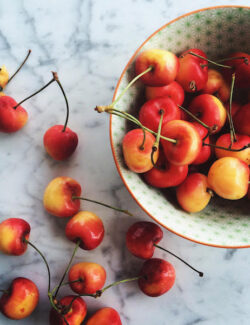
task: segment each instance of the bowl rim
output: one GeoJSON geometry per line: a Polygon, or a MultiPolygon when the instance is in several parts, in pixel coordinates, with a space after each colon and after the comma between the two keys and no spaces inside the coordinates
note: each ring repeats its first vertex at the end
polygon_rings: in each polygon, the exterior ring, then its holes
{"type": "MultiPolygon", "coordinates": [[[[183,238],[193,242],[207,246],[219,248],[232,248],[230,249],[239,248],[250,248],[250,244],[248,245],[233,246],[223,245],[214,244],[200,241],[194,239],[177,232],[156,219],[153,215],[149,213],[146,209],[137,199],[128,185],[123,175],[118,161],[116,157],[113,139],[112,134],[112,115],[110,115],[109,129],[110,143],[113,156],[116,167],[119,174],[126,188],[132,197],[135,201],[145,213],[164,228],[173,233],[183,238]]],[[[186,13],[176,18],[165,24],[159,28],[148,37],[146,39],[135,51],[129,60],[122,72],[117,83],[112,100],[114,102],[119,87],[122,80],[129,66],[134,60],[138,53],[145,44],[156,34],[167,26],[187,16],[204,11],[215,9],[232,8],[239,8],[250,9],[250,6],[238,5],[220,5],[216,6],[203,8],[186,13]]]]}

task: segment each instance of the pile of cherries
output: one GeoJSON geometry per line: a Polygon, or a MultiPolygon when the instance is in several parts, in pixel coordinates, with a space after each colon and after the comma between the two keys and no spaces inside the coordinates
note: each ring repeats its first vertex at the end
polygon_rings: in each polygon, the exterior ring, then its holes
{"type": "MultiPolygon", "coordinates": [[[[162,295],[173,287],[175,280],[175,271],[173,266],[165,260],[153,257],[155,246],[171,254],[181,260],[201,276],[204,274],[198,271],[171,252],[158,245],[163,236],[162,231],[158,225],[150,222],[136,222],[128,229],[126,240],[128,250],[135,256],[146,260],[143,264],[140,272],[132,278],[124,279],[105,286],[106,276],[106,271],[101,265],[91,262],[83,262],[72,265],[73,259],[78,249],[93,250],[101,244],[105,232],[102,220],[95,213],[88,211],[80,211],[80,200],[90,201],[127,214],[132,216],[130,212],[93,200],[81,196],[81,186],[77,181],[69,177],[57,177],[50,182],[44,192],[43,202],[45,210],[52,215],[61,218],[71,217],[65,228],[65,234],[68,239],[76,244],[73,253],[58,285],[51,289],[51,269],[44,254],[29,240],[31,227],[23,218],[10,218],[0,222],[0,251],[6,254],[18,256],[24,254],[28,245],[35,249],[45,262],[48,274],[48,297],[51,304],[50,325],[80,325],[86,317],[88,307],[82,297],[100,298],[107,289],[119,284],[136,280],[141,291],[148,296],[155,297],[162,295]],[[58,300],[57,296],[62,286],[69,286],[75,294],[62,297],[58,300]],[[64,280],[68,273],[68,282],[64,280]]],[[[34,282],[26,278],[20,277],[13,280],[9,289],[0,290],[4,293],[0,299],[0,310],[6,317],[17,320],[28,317],[37,306],[39,298],[39,291],[34,282]]],[[[87,320],[86,325],[122,325],[121,320],[117,311],[109,306],[99,310],[87,320]]]]}
{"type": "Polygon", "coordinates": [[[150,49],[140,52],[135,61],[135,70],[136,76],[121,93],[114,102],[107,106],[99,106],[95,108],[99,113],[106,112],[126,119],[135,124],[137,128],[130,130],[123,138],[122,146],[124,159],[128,168],[137,173],[141,173],[144,179],[149,185],[159,188],[175,188],[177,200],[182,208],[188,212],[198,212],[206,207],[214,193],[225,199],[237,200],[246,196],[250,199],[249,181],[250,143],[250,55],[242,52],[233,53],[216,62],[209,60],[203,51],[195,48],[187,50],[178,57],[171,52],[159,49],[150,49]],[[117,109],[115,105],[138,78],[145,86],[145,92],[146,102],[139,108],[138,118],[124,111],[117,109]],[[217,70],[208,67],[209,63],[217,66],[217,70]]]}

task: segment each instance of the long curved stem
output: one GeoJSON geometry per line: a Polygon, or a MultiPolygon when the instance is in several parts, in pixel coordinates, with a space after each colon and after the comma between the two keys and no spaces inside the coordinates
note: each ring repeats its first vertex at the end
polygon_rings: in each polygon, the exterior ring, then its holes
{"type": "Polygon", "coordinates": [[[153,66],[149,66],[146,70],[141,73],[134,78],[129,83],[117,98],[112,102],[110,106],[113,107],[114,107],[114,106],[123,96],[132,85],[141,77],[153,69],[153,66]]]}
{"type": "Polygon", "coordinates": [[[21,101],[12,108],[15,109],[27,100],[31,98],[39,93],[46,88],[52,83],[55,81],[55,77],[53,75],[53,78],[45,85],[37,91],[31,95],[21,101]]]}
{"type": "Polygon", "coordinates": [[[109,285],[108,285],[102,289],[96,292],[97,297],[100,297],[105,291],[114,286],[118,285],[122,283],[130,282],[138,280],[138,279],[142,277],[141,276],[137,276],[137,277],[130,278],[118,281],[116,281],[112,283],[109,285]]]}
{"type": "Polygon", "coordinates": [[[8,85],[10,82],[21,69],[26,62],[29,57],[31,53],[31,51],[29,48],[28,53],[26,56],[24,60],[19,67],[15,72],[9,79],[7,83],[8,85]]]}
{"type": "Polygon", "coordinates": [[[65,92],[62,86],[62,85],[59,80],[58,76],[56,72],[52,72],[53,75],[63,94],[65,100],[66,106],[66,117],[64,125],[62,132],[65,132],[68,122],[69,116],[69,106],[67,97],[65,92]]]}
{"type": "Polygon", "coordinates": [[[229,147],[230,148],[215,145],[211,143],[204,143],[203,141],[203,146],[209,146],[215,148],[224,150],[234,152],[239,152],[245,150],[245,149],[250,148],[250,143],[247,145],[246,145],[241,148],[237,149],[233,149],[229,147]]]}
{"type": "Polygon", "coordinates": [[[204,57],[197,54],[191,51],[186,54],[190,54],[197,57],[202,59],[205,60],[210,63],[224,68],[228,68],[232,69],[232,67],[230,66],[221,64],[216,62],[204,57]]]}
{"type": "Polygon", "coordinates": [[[200,277],[203,277],[203,272],[198,271],[198,270],[193,267],[188,263],[173,253],[162,247],[156,244],[154,244],[154,246],[170,254],[178,259],[188,266],[193,270],[198,273],[200,277]]]}
{"type": "Polygon", "coordinates": [[[77,242],[72,255],[70,260],[64,273],[56,290],[54,297],[56,298],[57,295],[60,289],[67,274],[69,270],[73,260],[80,245],[81,241],[80,238],[77,242]]]}
{"type": "Polygon", "coordinates": [[[72,199],[75,200],[77,199],[86,201],[98,204],[114,210],[124,213],[130,216],[135,216],[132,213],[127,210],[122,209],[120,208],[114,207],[105,203],[90,199],[84,197],[72,196],[72,199]]]}
{"type": "Polygon", "coordinates": [[[41,256],[46,266],[48,273],[48,292],[50,292],[51,282],[51,274],[49,265],[45,257],[41,251],[33,244],[28,240],[26,239],[24,239],[24,243],[25,242],[29,245],[34,249],[35,249],[37,253],[41,256]]]}
{"type": "Polygon", "coordinates": [[[241,59],[244,60],[244,63],[247,64],[249,63],[249,61],[247,57],[241,56],[239,57],[233,57],[220,59],[216,62],[223,62],[231,60],[241,59]]]}

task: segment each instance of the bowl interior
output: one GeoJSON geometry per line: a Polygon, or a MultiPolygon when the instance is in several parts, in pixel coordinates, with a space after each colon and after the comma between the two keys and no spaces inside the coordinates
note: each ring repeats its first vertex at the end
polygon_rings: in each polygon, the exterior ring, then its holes
{"type": "MultiPolygon", "coordinates": [[[[110,128],[111,142],[114,157],[119,172],[128,190],[141,207],[152,217],[163,226],[179,235],[202,244],[225,247],[245,247],[250,246],[250,234],[249,201],[245,200],[231,201],[221,199],[217,197],[213,198],[207,208],[198,213],[190,214],[181,210],[176,203],[171,191],[161,191],[149,186],[142,180],[141,176],[128,170],[123,161],[121,146],[122,140],[130,125],[124,120],[112,115],[110,128]]],[[[177,54],[187,49],[196,47],[203,50],[209,58],[224,57],[232,51],[239,51],[250,52],[250,45],[248,41],[250,36],[250,8],[228,7],[220,7],[201,10],[184,16],[164,26],[156,32],[138,49],[129,62],[121,77],[116,90],[115,97],[123,90],[134,75],[134,59],[139,52],[149,48],[162,48],[173,52],[177,54]]],[[[143,101],[143,85],[138,81],[115,106],[121,110],[130,112],[136,115],[143,101]]]]}

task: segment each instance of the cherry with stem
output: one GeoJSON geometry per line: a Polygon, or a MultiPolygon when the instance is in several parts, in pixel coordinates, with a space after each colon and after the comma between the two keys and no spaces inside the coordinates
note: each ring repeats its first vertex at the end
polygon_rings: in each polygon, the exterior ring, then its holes
{"type": "Polygon", "coordinates": [[[8,85],[10,82],[22,68],[28,59],[31,53],[31,49],[29,49],[27,54],[24,60],[19,67],[9,79],[7,83],[8,85]]]}
{"type": "Polygon", "coordinates": [[[12,108],[15,109],[19,106],[26,101],[39,93],[49,86],[49,85],[55,81],[56,81],[54,74],[53,73],[53,78],[45,85],[34,93],[29,96],[21,101],[12,108]]]}

